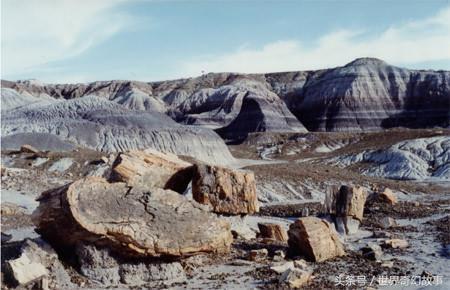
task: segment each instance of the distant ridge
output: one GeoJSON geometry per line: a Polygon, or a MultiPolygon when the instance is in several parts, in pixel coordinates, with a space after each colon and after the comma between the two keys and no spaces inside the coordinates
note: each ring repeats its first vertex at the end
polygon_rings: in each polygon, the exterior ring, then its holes
{"type": "Polygon", "coordinates": [[[265,131],[280,132],[330,131],[356,131],[379,130],[395,127],[421,128],[430,127],[450,127],[450,71],[436,71],[412,70],[392,66],[382,60],[374,58],[359,58],[341,67],[314,71],[305,71],[257,74],[213,73],[194,78],[157,82],[117,81],[106,81],[83,84],[42,84],[35,80],[18,82],[2,81],[2,87],[10,91],[2,91],[2,101],[6,100],[13,92],[28,96],[22,100],[41,98],[74,99],[92,95],[106,99],[132,110],[156,112],[166,114],[179,123],[215,129],[226,139],[243,139],[248,133],[265,131]]]}

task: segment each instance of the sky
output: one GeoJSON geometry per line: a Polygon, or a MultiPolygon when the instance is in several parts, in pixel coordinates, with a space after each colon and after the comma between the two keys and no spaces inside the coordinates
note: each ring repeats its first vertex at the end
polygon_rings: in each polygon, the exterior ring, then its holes
{"type": "Polygon", "coordinates": [[[256,73],[318,69],[341,66],[359,57],[377,57],[393,65],[415,69],[450,70],[450,0],[312,0],[308,1],[294,0],[191,0],[1,0],[1,78],[9,80],[35,79],[48,83],[73,83],[112,79],[154,81],[196,76],[211,72],[229,72],[256,73]]]}

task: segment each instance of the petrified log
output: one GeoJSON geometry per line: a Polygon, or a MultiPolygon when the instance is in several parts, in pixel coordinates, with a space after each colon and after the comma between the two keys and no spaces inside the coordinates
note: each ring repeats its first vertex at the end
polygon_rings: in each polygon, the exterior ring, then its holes
{"type": "Polygon", "coordinates": [[[287,231],[279,224],[269,223],[258,223],[258,227],[260,232],[260,236],[263,238],[274,239],[272,240],[282,241],[286,242],[288,239],[287,231]]]}
{"type": "Polygon", "coordinates": [[[232,240],[229,224],[208,211],[205,207],[187,199],[174,191],[142,186],[131,187],[124,182],[108,183],[105,179],[98,177],[87,177],[57,189],[45,192],[37,200],[41,203],[33,214],[33,218],[38,232],[47,240],[54,244],[64,246],[74,246],[81,243],[92,243],[99,246],[106,246],[122,254],[154,257],[163,256],[173,256],[177,257],[191,255],[200,252],[213,252],[220,253],[228,251],[232,240]]]}
{"type": "Polygon", "coordinates": [[[174,154],[160,152],[153,149],[147,149],[143,151],[135,150],[119,154],[113,164],[111,181],[121,181],[125,182],[129,185],[133,186],[141,184],[147,186],[152,186],[166,189],[170,189],[181,193],[185,190],[192,178],[193,168],[191,164],[180,159],[174,154]]]}
{"type": "Polygon", "coordinates": [[[289,238],[288,242],[290,250],[294,254],[304,255],[309,260],[317,262],[323,261],[337,256],[341,256],[345,254],[343,246],[336,233],[327,221],[314,217],[304,217],[297,220],[292,224],[290,226],[288,233],[289,238]]]}
{"type": "Polygon", "coordinates": [[[233,169],[217,166],[202,164],[196,164],[194,170],[194,174],[192,186],[192,191],[193,197],[198,203],[211,205],[214,212],[226,214],[251,214],[259,211],[259,208],[256,191],[256,185],[254,175],[251,171],[233,169]]]}
{"type": "Polygon", "coordinates": [[[358,229],[359,225],[363,218],[364,206],[368,195],[363,187],[348,186],[344,185],[339,188],[333,186],[327,193],[325,201],[325,211],[335,218],[336,227],[339,232],[350,234],[356,232],[358,229]]]}

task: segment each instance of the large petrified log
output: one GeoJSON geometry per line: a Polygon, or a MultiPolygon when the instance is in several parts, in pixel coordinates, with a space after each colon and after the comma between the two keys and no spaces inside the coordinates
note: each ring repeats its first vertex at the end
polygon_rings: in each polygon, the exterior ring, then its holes
{"type": "Polygon", "coordinates": [[[208,211],[205,207],[187,199],[174,191],[142,186],[131,187],[124,182],[108,183],[105,179],[98,177],[87,177],[57,189],[45,192],[37,199],[40,203],[33,216],[38,232],[47,240],[54,244],[62,246],[74,246],[83,242],[108,247],[122,254],[152,257],[165,256],[177,257],[191,255],[200,252],[228,252],[232,239],[229,224],[208,211]]]}
{"type": "Polygon", "coordinates": [[[192,191],[193,197],[198,203],[211,205],[214,212],[226,214],[251,214],[259,211],[259,208],[256,191],[256,185],[253,172],[244,170],[240,170],[204,164],[196,164],[194,170],[194,175],[192,185],[192,191]]]}
{"type": "Polygon", "coordinates": [[[181,193],[185,190],[192,178],[193,168],[191,164],[180,159],[174,154],[160,152],[153,149],[148,149],[141,151],[135,150],[119,154],[114,162],[111,177],[111,181],[121,181],[125,182],[129,185],[133,186],[141,184],[148,186],[152,186],[166,189],[170,189],[181,193]]]}
{"type": "Polygon", "coordinates": [[[367,193],[363,187],[349,186],[344,185],[339,188],[333,186],[327,193],[325,203],[325,211],[334,217],[337,230],[340,232],[350,234],[355,233],[358,229],[359,225],[363,218],[364,207],[367,197],[367,193]]]}
{"type": "Polygon", "coordinates": [[[297,220],[292,224],[290,226],[288,233],[289,238],[288,242],[290,250],[293,254],[297,254],[304,255],[309,260],[317,262],[323,261],[336,256],[341,256],[345,254],[343,246],[334,230],[327,221],[314,217],[304,217],[297,220]]]}

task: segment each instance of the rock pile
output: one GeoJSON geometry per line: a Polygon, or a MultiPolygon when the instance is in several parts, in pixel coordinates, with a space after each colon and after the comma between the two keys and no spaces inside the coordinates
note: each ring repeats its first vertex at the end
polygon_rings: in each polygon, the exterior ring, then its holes
{"type": "MultiPolygon", "coordinates": [[[[112,163],[113,158],[104,162],[111,173],[108,177],[90,176],[75,181],[60,187],[43,192],[37,200],[40,204],[31,216],[38,233],[57,250],[75,252],[80,266],[81,273],[91,281],[95,281],[104,285],[116,285],[120,283],[133,286],[139,286],[154,281],[184,281],[186,277],[180,261],[194,255],[202,253],[228,254],[233,238],[227,218],[218,216],[214,213],[233,215],[254,213],[258,211],[255,180],[253,172],[203,164],[193,164],[184,161],[173,155],[148,149],[143,151],[132,151],[120,153],[112,163]],[[185,191],[192,180],[194,201],[181,194],[185,191]]],[[[24,257],[10,263],[20,285],[49,275],[50,271],[38,261],[39,266],[34,267],[33,261],[24,257]],[[21,275],[31,264],[36,272],[30,271],[28,276],[21,275]]],[[[266,233],[276,239],[287,240],[287,233],[266,224],[266,233]]],[[[256,253],[253,259],[258,259],[261,253],[256,253]]],[[[2,213],[6,211],[6,207],[2,206],[2,213]]]]}

